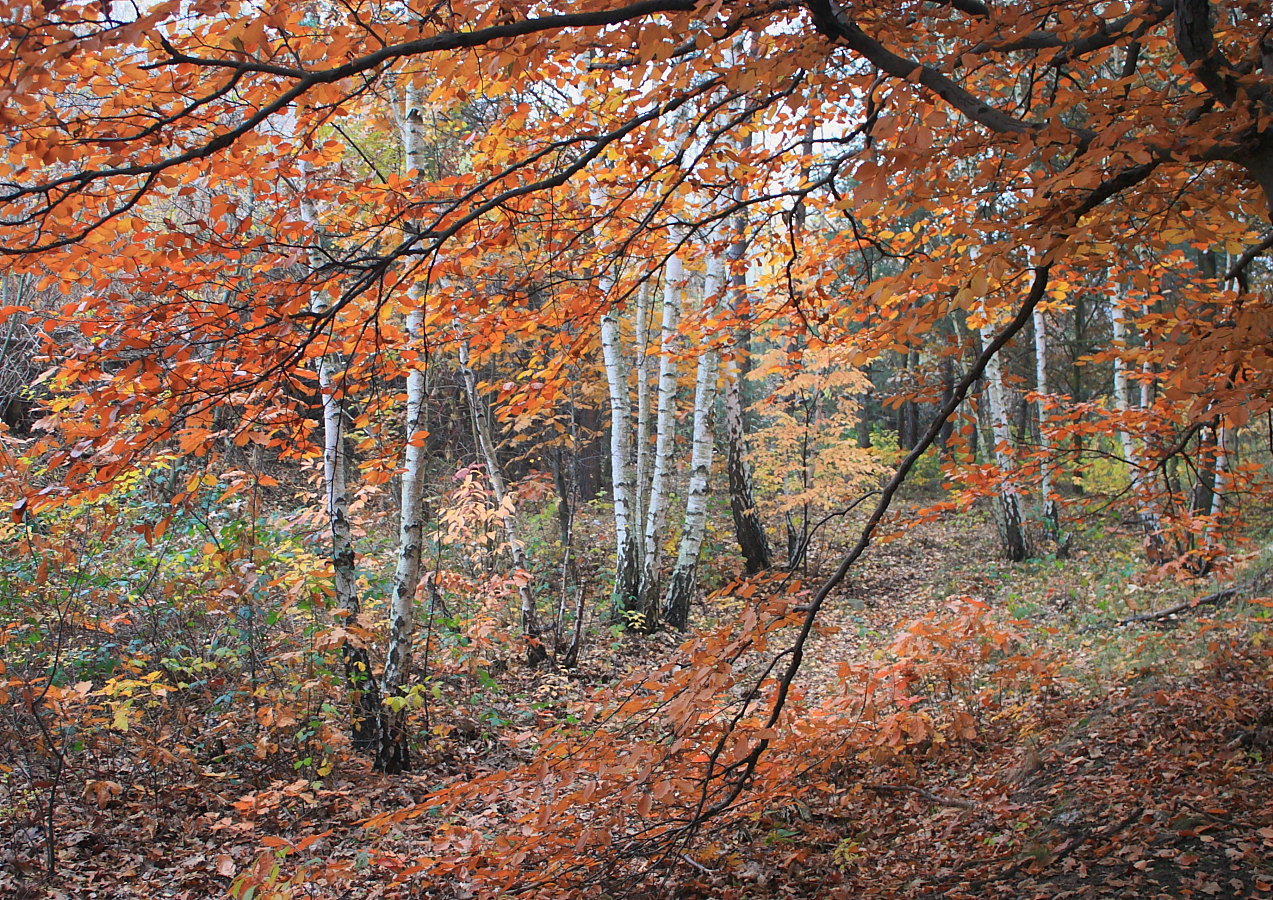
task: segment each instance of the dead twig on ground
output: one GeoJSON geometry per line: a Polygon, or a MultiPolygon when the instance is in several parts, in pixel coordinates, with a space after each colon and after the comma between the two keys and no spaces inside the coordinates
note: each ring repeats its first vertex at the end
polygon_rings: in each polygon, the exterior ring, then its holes
{"type": "Polygon", "coordinates": [[[1121,619],[1094,624],[1079,629],[1077,633],[1088,633],[1093,631],[1135,624],[1160,621],[1197,607],[1220,604],[1234,598],[1247,589],[1250,585],[1234,585],[1208,595],[1183,601],[1165,608],[1135,615],[1121,619]]]}
{"type": "Polygon", "coordinates": [[[918,787],[910,785],[878,784],[864,784],[865,788],[878,794],[911,793],[933,804],[938,805],[969,810],[974,810],[978,807],[971,801],[939,795],[918,787]]]}

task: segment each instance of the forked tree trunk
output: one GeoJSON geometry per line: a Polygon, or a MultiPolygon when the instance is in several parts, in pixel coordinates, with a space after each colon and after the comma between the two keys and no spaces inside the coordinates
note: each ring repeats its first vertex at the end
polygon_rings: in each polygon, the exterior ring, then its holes
{"type": "MultiPolygon", "coordinates": [[[[679,253],[674,253],[668,260],[664,276],[655,444],[648,504],[646,512],[640,591],[642,626],[645,630],[652,630],[658,626],[660,595],[661,540],[666,520],[668,490],[675,439],[675,425],[677,378],[678,325],[684,277],[684,269],[679,253]]],[[[673,244],[679,240],[679,234],[673,234],[673,244]]]]}
{"type": "Polygon", "coordinates": [[[507,501],[508,487],[497,458],[493,430],[486,404],[478,393],[475,373],[471,367],[468,342],[463,336],[457,335],[459,358],[466,395],[470,408],[474,430],[508,542],[510,555],[514,566],[521,574],[517,581],[523,637],[526,642],[526,657],[528,664],[535,665],[545,660],[547,655],[541,639],[542,632],[529,577],[530,568],[521,536],[519,523],[516,513],[507,501]]]}
{"type": "MultiPolygon", "coordinates": [[[[1029,555],[1029,551],[1017,487],[1013,479],[1014,460],[1011,453],[1011,431],[1008,418],[1006,386],[1004,382],[1000,354],[995,354],[990,359],[985,370],[987,387],[988,415],[996,464],[1005,476],[996,499],[996,520],[1004,556],[1011,561],[1022,561],[1029,555]]],[[[995,329],[987,324],[981,328],[982,344],[989,344],[995,337],[995,329]]]]}
{"type": "MultiPolygon", "coordinates": [[[[696,584],[697,568],[705,533],[709,480],[714,448],[713,424],[715,416],[718,353],[713,347],[701,351],[697,365],[694,402],[691,467],[686,504],[684,527],[678,549],[677,560],[669,577],[663,609],[667,623],[680,630],[687,628],[690,605],[696,584]]],[[[707,262],[704,290],[705,306],[714,306],[724,280],[724,261],[714,252],[707,262]]]]}

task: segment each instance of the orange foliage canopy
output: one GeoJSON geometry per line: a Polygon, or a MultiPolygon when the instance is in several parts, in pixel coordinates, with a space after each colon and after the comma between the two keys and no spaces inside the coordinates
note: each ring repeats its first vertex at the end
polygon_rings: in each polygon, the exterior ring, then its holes
{"type": "Polygon", "coordinates": [[[49,321],[66,362],[58,387],[76,390],[77,453],[67,483],[109,480],[157,431],[178,436],[187,451],[206,444],[209,405],[228,395],[249,406],[247,441],[290,443],[301,427],[278,397],[312,391],[297,363],[335,345],[362,366],[388,365],[407,283],[426,277],[446,315],[456,301],[479,312],[491,345],[527,327],[551,332],[540,366],[505,396],[522,413],[552,399],[561,356],[588,346],[592,331],[565,326],[594,318],[605,302],[623,302],[671,250],[669,221],[709,224],[742,203],[758,224],[753,253],[774,260],[756,293],[789,310],[824,344],[852,341],[865,355],[915,345],[938,317],[960,307],[997,322],[1012,317],[1032,267],[1052,266],[1050,304],[1077,292],[1116,293],[1134,310],[1156,300],[1165,309],[1144,322],[1144,359],[1165,373],[1165,395],[1190,402],[1187,416],[1244,418],[1267,409],[1269,310],[1240,278],[1259,251],[1273,180],[1267,127],[1273,81],[1264,68],[1262,4],[1189,2],[988,4],[968,2],[715,2],[575,3],[565,12],[487,4],[350,4],[334,9],[280,3],[10,4],[5,16],[1,243],[11,270],[32,272],[73,299],[49,321]],[[426,107],[466,140],[465,163],[443,160],[424,178],[401,177],[383,138],[407,81],[424,86],[426,107]],[[1204,278],[1188,254],[1194,245],[1231,253],[1231,272],[1204,278]],[[319,206],[325,266],[307,265],[316,234],[298,212],[303,199],[319,206]],[[609,299],[581,274],[611,266],[620,277],[609,299]],[[309,312],[312,291],[330,291],[337,300],[319,317],[309,312]],[[796,233],[794,210],[817,226],[796,233]],[[551,303],[528,301],[547,286],[551,303]]]}

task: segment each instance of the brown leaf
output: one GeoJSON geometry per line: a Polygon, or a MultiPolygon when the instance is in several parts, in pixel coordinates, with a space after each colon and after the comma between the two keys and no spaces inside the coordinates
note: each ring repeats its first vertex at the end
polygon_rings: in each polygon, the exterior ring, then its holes
{"type": "Polygon", "coordinates": [[[121,795],[123,790],[122,785],[112,781],[99,781],[90,781],[84,788],[84,798],[92,800],[99,809],[103,809],[115,799],[121,795]]]}

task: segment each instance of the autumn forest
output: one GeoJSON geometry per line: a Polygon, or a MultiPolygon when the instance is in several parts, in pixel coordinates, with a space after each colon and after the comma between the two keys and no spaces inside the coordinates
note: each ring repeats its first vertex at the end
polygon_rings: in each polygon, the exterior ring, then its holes
{"type": "Polygon", "coordinates": [[[1273,10],[1254,0],[3,0],[0,35],[0,896],[19,898],[907,898],[1273,897],[1273,10]]]}

